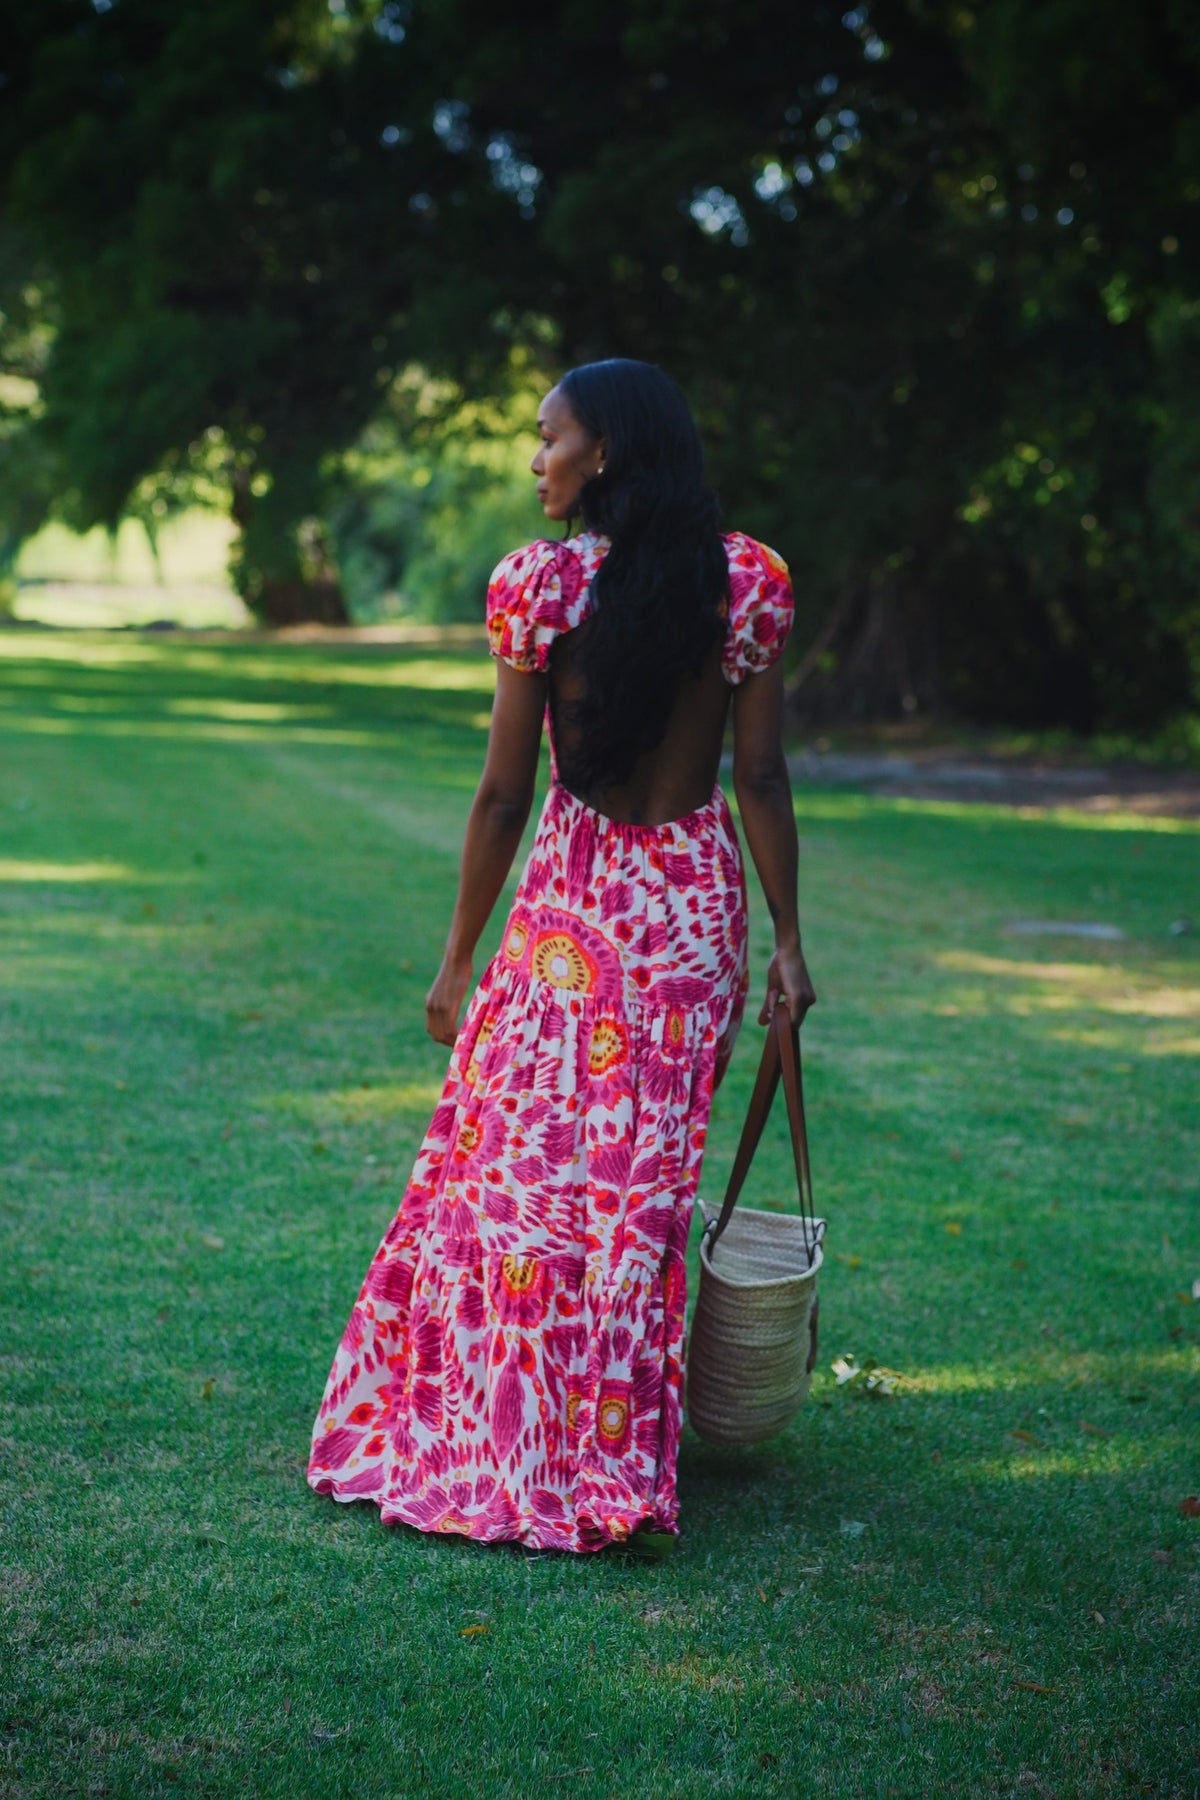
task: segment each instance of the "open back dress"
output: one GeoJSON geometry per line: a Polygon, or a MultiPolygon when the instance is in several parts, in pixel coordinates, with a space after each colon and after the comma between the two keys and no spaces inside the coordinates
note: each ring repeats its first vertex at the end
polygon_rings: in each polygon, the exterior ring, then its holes
{"type": "MultiPolygon", "coordinates": [[[[552,743],[552,781],[502,940],[466,1010],[442,1092],[398,1211],[369,1268],[334,1361],[314,1428],[308,1482],[319,1492],[377,1503],[384,1522],[550,1549],[591,1552],[644,1527],[677,1530],[676,1466],[682,1414],[686,1247],[714,1088],[731,1052],[747,989],[745,880],[736,831],[720,786],[700,809],[661,825],[616,823],[584,803],[559,782],[552,743]]],[[[540,541],[505,558],[489,584],[487,614],[491,652],[523,672],[546,671],[554,641],[586,621],[608,540],[586,533],[563,542],[540,541]]],[[[785,564],[744,534],[728,535],[729,609],[721,670],[731,686],[778,658],[792,621],[792,596],[785,564]]]]}

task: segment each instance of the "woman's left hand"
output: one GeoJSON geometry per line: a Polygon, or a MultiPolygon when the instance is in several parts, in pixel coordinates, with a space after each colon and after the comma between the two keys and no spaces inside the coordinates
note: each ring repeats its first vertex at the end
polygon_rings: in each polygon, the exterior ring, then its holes
{"type": "Polygon", "coordinates": [[[457,1035],[459,1014],[472,972],[470,961],[453,958],[447,954],[426,997],[426,1026],[431,1037],[436,1041],[452,1048],[457,1035]]]}

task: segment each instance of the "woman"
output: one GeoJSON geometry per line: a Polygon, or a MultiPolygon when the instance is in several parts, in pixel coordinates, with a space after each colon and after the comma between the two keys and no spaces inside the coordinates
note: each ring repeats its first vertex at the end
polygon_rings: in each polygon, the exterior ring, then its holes
{"type": "Polygon", "coordinates": [[[687,1238],[713,1091],[728,1059],[747,987],[745,887],[736,833],[716,779],[727,713],[733,704],[735,793],[776,932],[760,1023],[782,999],[798,1021],[814,998],[798,940],[795,819],[780,738],[782,683],[778,660],[793,614],[786,567],[772,552],[739,533],[720,537],[694,422],[679,389],[654,366],[619,359],[575,368],[544,400],[532,469],[547,519],[583,518],[582,534],[517,550],[496,568],[486,606],[498,681],[485,766],[467,826],[459,890],[443,962],[426,1001],[430,1034],[454,1049],[445,1086],[396,1218],[369,1270],[335,1360],[315,1427],[308,1481],[317,1491],[376,1501],[385,1521],[538,1547],[590,1552],[639,1531],[676,1532],[687,1238]],[[505,933],[457,1030],[476,946],[511,866],[531,806],[544,714],[549,710],[553,780],[505,933]]]}

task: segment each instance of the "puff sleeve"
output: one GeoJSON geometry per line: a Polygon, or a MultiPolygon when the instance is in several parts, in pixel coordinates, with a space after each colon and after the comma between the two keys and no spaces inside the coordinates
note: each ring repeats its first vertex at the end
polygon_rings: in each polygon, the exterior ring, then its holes
{"type": "Polygon", "coordinates": [[[525,673],[544,673],[554,639],[573,625],[583,581],[579,558],[563,543],[541,540],[509,554],[497,566],[488,585],[486,616],[490,653],[525,673]]]}
{"type": "Polygon", "coordinates": [[[739,685],[748,674],[761,672],[771,666],[781,654],[791,628],[794,611],[794,599],[787,565],[773,550],[744,534],[732,533],[726,539],[729,568],[729,610],[728,629],[723,651],[723,672],[730,685],[739,685]]]}

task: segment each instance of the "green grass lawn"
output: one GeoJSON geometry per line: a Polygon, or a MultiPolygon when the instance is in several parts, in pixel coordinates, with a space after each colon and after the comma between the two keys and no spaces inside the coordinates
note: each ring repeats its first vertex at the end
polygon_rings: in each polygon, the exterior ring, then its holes
{"type": "MultiPolygon", "coordinates": [[[[491,676],[484,660],[441,652],[206,644],[0,633],[0,1209],[4,1278],[0,1286],[0,1796],[558,1796],[1195,1795],[1200,1792],[1200,1522],[1180,1509],[1200,1488],[1200,1211],[1200,956],[1169,922],[1199,912],[1200,831],[1166,822],[799,793],[807,946],[821,1001],[803,1033],[818,1198],[830,1221],[819,1373],[809,1406],[781,1439],[736,1455],[685,1438],[680,1469],[684,1535],[668,1563],[536,1555],[382,1528],[373,1507],[339,1508],[303,1485],[309,1429],[338,1334],[402,1188],[445,1066],[421,1019],[453,892],[459,836],[483,749],[491,676]],[[890,1400],[836,1384],[829,1363],[849,1352],[907,1377],[890,1400]],[[1123,942],[1012,936],[1015,918],[1099,920],[1122,928],[1123,942]]],[[[758,1050],[749,1028],[715,1112],[704,1192],[719,1195],[758,1050]]],[[[753,1184],[760,1198],[786,1195],[787,1150],[780,1113],[753,1184]]]]}

